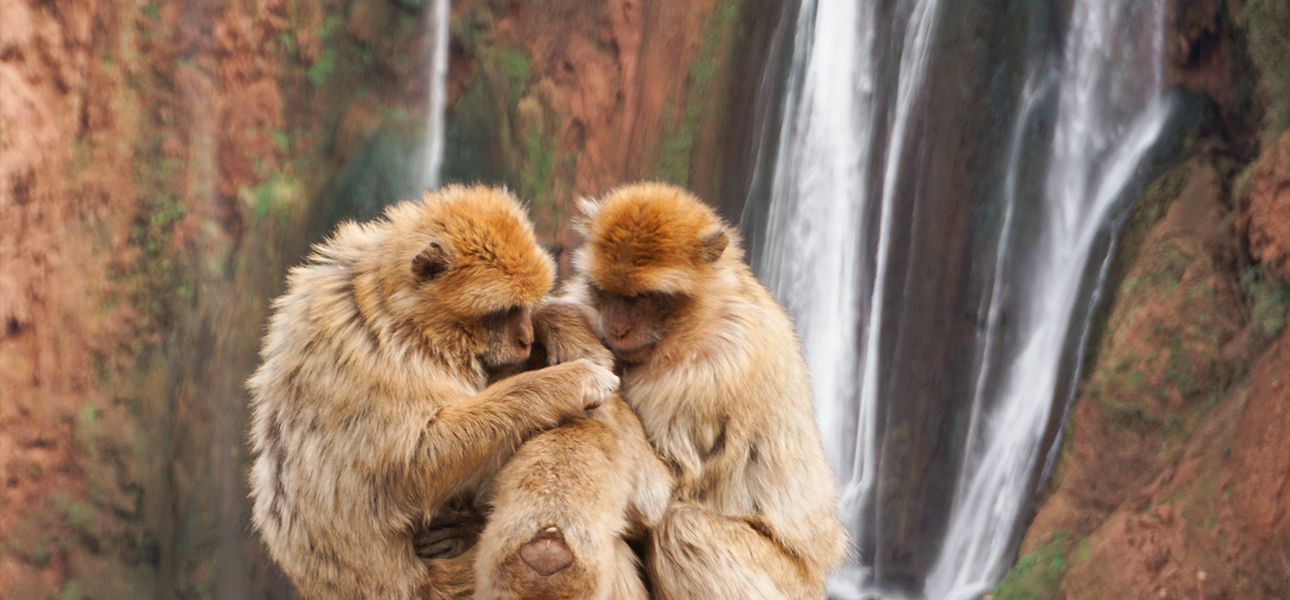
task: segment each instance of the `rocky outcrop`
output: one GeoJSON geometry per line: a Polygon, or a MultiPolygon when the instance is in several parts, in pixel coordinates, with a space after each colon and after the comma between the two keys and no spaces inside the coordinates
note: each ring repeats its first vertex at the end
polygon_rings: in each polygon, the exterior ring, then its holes
{"type": "Polygon", "coordinates": [[[1290,338],[1284,331],[1290,288],[1245,256],[1236,223],[1244,212],[1232,209],[1227,185],[1237,170],[1229,159],[1213,147],[1156,181],[1142,200],[1126,238],[1136,256],[1118,284],[1102,338],[1071,414],[1057,473],[1024,539],[1018,564],[995,592],[999,600],[1020,597],[1090,599],[1118,596],[1133,598],[1282,598],[1290,585],[1281,561],[1290,560],[1289,443],[1283,432],[1290,399],[1283,374],[1290,338]]]}
{"type": "Polygon", "coordinates": [[[1290,589],[1285,568],[1290,540],[1290,463],[1286,427],[1290,425],[1290,391],[1283,369],[1290,356],[1290,336],[1281,336],[1254,367],[1247,383],[1238,386],[1188,434],[1178,458],[1140,489],[1132,491],[1100,527],[1075,544],[1060,590],[1069,599],[1100,598],[1115,594],[1132,598],[1283,598],[1290,589]]]}
{"type": "MultiPolygon", "coordinates": [[[[763,62],[740,59],[754,49],[766,50],[785,3],[778,0],[706,0],[684,3],[643,3],[627,0],[555,0],[541,4],[477,0],[454,3],[454,49],[445,179],[449,181],[502,180],[528,198],[540,235],[559,253],[577,243],[565,217],[573,213],[572,199],[582,196],[598,196],[618,185],[641,179],[656,179],[687,185],[715,204],[739,183],[727,178],[733,164],[742,163],[750,148],[727,141],[751,128],[751,110],[733,111],[729,108],[749,104],[757,92],[763,62]]],[[[737,221],[739,206],[732,206],[725,216],[737,221]]]]}
{"type": "Polygon", "coordinates": [[[424,100],[425,80],[414,75],[421,36],[415,12],[381,0],[318,3],[271,0],[231,3],[0,0],[0,597],[13,598],[251,597],[283,590],[255,541],[247,538],[244,483],[245,377],[253,366],[263,314],[288,262],[296,260],[314,202],[335,170],[330,145],[341,105],[357,94],[378,104],[383,115],[424,100]],[[382,35],[366,43],[340,25],[359,20],[382,35]]]}
{"type": "Polygon", "coordinates": [[[1239,217],[1239,223],[1248,240],[1249,252],[1256,260],[1265,265],[1284,280],[1290,281],[1290,131],[1286,131],[1276,142],[1254,165],[1246,186],[1246,194],[1239,217]]]}

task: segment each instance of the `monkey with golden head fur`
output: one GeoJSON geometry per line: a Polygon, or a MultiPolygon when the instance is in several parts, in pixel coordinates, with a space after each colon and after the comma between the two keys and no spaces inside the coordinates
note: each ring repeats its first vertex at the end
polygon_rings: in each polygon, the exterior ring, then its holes
{"type": "Polygon", "coordinates": [[[414,533],[461,502],[470,503],[527,438],[604,403],[619,383],[611,371],[589,360],[574,360],[496,380],[497,373],[528,359],[534,336],[530,314],[553,285],[554,263],[540,248],[519,203],[502,189],[452,186],[387,208],[382,218],[366,223],[345,223],[288,276],[287,291],[275,301],[262,351],[263,364],[249,380],[253,413],[251,440],[255,458],[250,477],[254,524],[273,557],[305,597],[317,600],[367,598],[393,599],[470,597],[474,552],[460,553],[459,540],[441,539],[440,559],[423,560],[414,548],[414,533]]]}
{"type": "Polygon", "coordinates": [[[736,234],[707,206],[683,189],[663,184],[637,184],[616,189],[599,203],[584,203],[586,244],[574,256],[578,276],[565,288],[563,299],[592,308],[600,337],[619,360],[620,393],[639,417],[649,441],[677,477],[672,502],[650,535],[646,560],[655,597],[665,600],[729,598],[754,599],[823,599],[826,574],[844,558],[848,544],[835,507],[836,489],[816,427],[808,375],[790,318],[745,265],[736,234]]]}

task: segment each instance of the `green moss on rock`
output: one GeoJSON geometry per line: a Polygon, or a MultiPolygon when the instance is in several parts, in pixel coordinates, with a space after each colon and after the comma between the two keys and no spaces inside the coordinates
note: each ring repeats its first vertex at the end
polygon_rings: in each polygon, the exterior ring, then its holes
{"type": "MultiPolygon", "coordinates": [[[[1058,585],[1068,566],[1068,554],[1072,549],[1072,545],[1065,531],[1058,531],[1053,533],[1050,541],[1029,554],[1022,556],[994,590],[995,600],[1048,600],[1058,597],[1058,585]]],[[[1077,552],[1086,558],[1089,552],[1086,542],[1082,541],[1076,546],[1077,552]]]]}

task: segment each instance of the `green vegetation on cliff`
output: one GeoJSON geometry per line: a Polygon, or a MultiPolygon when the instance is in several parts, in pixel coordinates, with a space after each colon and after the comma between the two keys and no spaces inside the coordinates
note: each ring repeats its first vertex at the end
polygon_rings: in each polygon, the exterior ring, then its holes
{"type": "Polygon", "coordinates": [[[1046,600],[1057,597],[1058,585],[1062,576],[1066,572],[1069,560],[1086,560],[1088,552],[1087,541],[1082,539],[1075,546],[1072,557],[1072,542],[1064,531],[1057,531],[1052,534],[1050,541],[1032,552],[1021,557],[994,590],[995,600],[1046,600]]]}
{"type": "Polygon", "coordinates": [[[1258,84],[1262,87],[1267,103],[1263,126],[1273,135],[1290,127],[1290,3],[1285,0],[1247,0],[1239,16],[1238,21],[1244,32],[1249,53],[1259,71],[1260,78],[1258,84]]]}
{"type": "Polygon", "coordinates": [[[729,70],[727,65],[745,0],[722,0],[717,10],[708,16],[702,29],[698,53],[690,63],[685,100],[678,111],[675,97],[669,97],[661,122],[664,129],[654,165],[649,169],[651,177],[684,186],[691,185],[691,170],[696,158],[694,154],[698,138],[702,135],[703,119],[724,114],[723,94],[716,93],[720,78],[729,70]]]}

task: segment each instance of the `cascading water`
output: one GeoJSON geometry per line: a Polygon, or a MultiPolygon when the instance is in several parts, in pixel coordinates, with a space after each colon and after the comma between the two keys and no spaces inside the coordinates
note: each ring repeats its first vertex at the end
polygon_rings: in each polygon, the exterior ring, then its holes
{"type": "Polygon", "coordinates": [[[450,0],[432,0],[432,5],[428,11],[427,30],[430,36],[428,61],[429,69],[429,99],[427,113],[426,137],[421,180],[422,187],[426,189],[435,189],[439,185],[444,152],[446,85],[448,71],[450,0]]]}
{"type": "MultiPolygon", "coordinates": [[[[1042,236],[1028,254],[1032,259],[1013,284],[1021,289],[1010,311],[1019,322],[1015,331],[1021,348],[995,357],[996,341],[987,336],[980,369],[981,393],[974,401],[967,448],[946,538],[925,590],[929,598],[967,600],[989,589],[1003,573],[1015,537],[1013,532],[1034,486],[1034,465],[1042,459],[1040,442],[1056,399],[1063,407],[1074,381],[1061,381],[1061,367],[1070,334],[1085,335],[1089,290],[1080,290],[1096,237],[1142,160],[1162,132],[1169,111],[1160,94],[1163,11],[1162,3],[1126,3],[1084,0],[1075,4],[1064,60],[1057,122],[1041,220],[1042,236]],[[988,381],[999,370],[1000,381],[988,381]],[[1124,57],[1137,57],[1123,65],[1124,57]]],[[[996,321],[988,326],[988,336],[1001,327],[996,321]]],[[[991,303],[1009,301],[1000,293],[991,303]]]]}
{"type": "MultiPolygon", "coordinates": [[[[1010,91],[1013,116],[980,126],[1000,137],[998,160],[969,163],[960,147],[945,149],[936,123],[961,119],[970,109],[936,120],[952,104],[935,85],[961,64],[952,28],[937,27],[953,11],[956,25],[966,9],[929,0],[886,3],[819,0],[802,9],[787,102],[764,245],[758,258],[762,278],[795,317],[812,374],[823,441],[840,481],[841,507],[859,558],[834,576],[829,594],[837,599],[906,594],[936,600],[967,600],[994,586],[1015,550],[1018,527],[1054,447],[1049,431],[1072,396],[1082,344],[1107,259],[1112,227],[1127,205],[1123,197],[1168,121],[1170,110],[1161,97],[1163,2],[1125,3],[1106,0],[1074,0],[1064,39],[1013,44],[1043,57],[1015,60],[1024,88],[1010,91]],[[941,321],[921,316],[924,303],[950,311],[979,313],[967,334],[938,330],[941,321]],[[926,249],[949,243],[932,235],[950,231],[959,247],[939,248],[946,253],[966,252],[961,268],[923,269],[936,260],[926,249]],[[906,525],[911,500],[949,517],[922,529],[906,525]],[[938,288],[924,279],[970,273],[929,302],[911,290],[938,288]],[[934,371],[946,393],[902,381],[920,370],[934,371]],[[949,370],[916,350],[930,347],[967,365],[949,370]],[[976,164],[977,174],[964,167],[949,184],[943,165],[976,164]],[[898,480],[916,473],[932,483],[904,486],[898,480]],[[928,411],[944,413],[949,426],[927,416],[928,411]],[[936,424],[929,435],[918,434],[924,423],[936,424]]],[[[1002,14],[1009,3],[1000,0],[976,12],[1002,14]]],[[[1043,30],[1043,18],[1032,18],[1027,26],[1043,30]]]]}
{"type": "MultiPolygon", "coordinates": [[[[803,72],[801,90],[790,90],[770,209],[766,246],[760,260],[763,280],[794,315],[813,376],[822,436],[831,464],[841,481],[842,513],[853,538],[863,538],[873,523],[866,509],[877,474],[877,348],[883,312],[885,274],[895,185],[874,189],[870,173],[879,172],[888,185],[899,175],[900,161],[870,161],[871,154],[899,157],[927,61],[927,50],[935,22],[937,0],[921,0],[904,12],[909,31],[887,42],[903,45],[894,125],[882,128],[888,147],[877,148],[878,107],[878,13],[875,3],[825,0],[804,6],[799,21],[793,71],[803,72]],[[877,244],[858,240],[856,233],[876,228],[877,244]],[[865,207],[872,196],[882,205],[876,215],[865,207]]],[[[856,564],[834,582],[847,597],[861,592],[855,585],[871,578],[862,564],[856,564]]]]}
{"type": "MultiPolygon", "coordinates": [[[[777,165],[761,277],[797,319],[797,328],[812,368],[822,435],[832,465],[837,472],[850,471],[855,447],[866,447],[873,418],[860,417],[857,425],[851,403],[856,392],[857,328],[837,325],[857,323],[860,316],[858,245],[854,243],[853,233],[862,229],[859,197],[863,195],[872,135],[870,114],[873,97],[871,31],[858,31],[860,24],[874,22],[872,4],[866,3],[824,1],[812,11],[805,6],[800,19],[850,24],[848,28],[817,28],[814,45],[844,51],[809,53],[800,101],[790,97],[790,104],[799,104],[796,116],[785,120],[782,139],[795,139],[777,165]],[[795,256],[816,258],[811,261],[795,260],[795,256]]],[[[796,52],[799,56],[812,46],[808,36],[798,35],[796,52]]]]}

